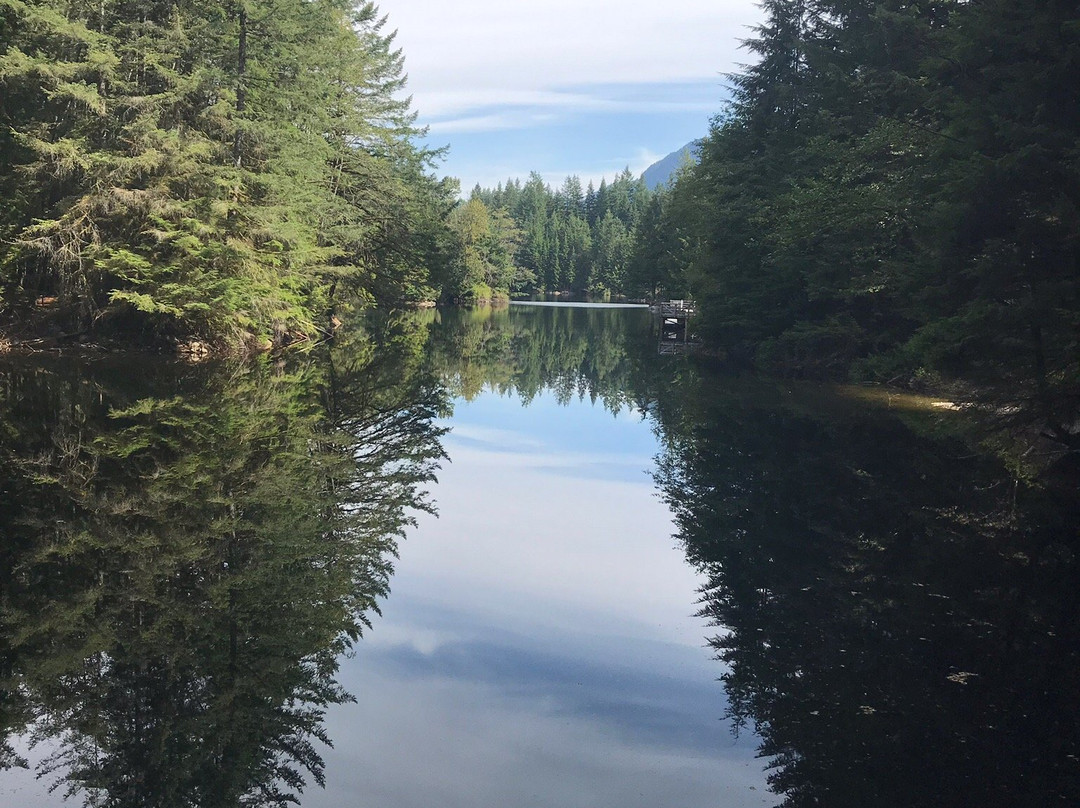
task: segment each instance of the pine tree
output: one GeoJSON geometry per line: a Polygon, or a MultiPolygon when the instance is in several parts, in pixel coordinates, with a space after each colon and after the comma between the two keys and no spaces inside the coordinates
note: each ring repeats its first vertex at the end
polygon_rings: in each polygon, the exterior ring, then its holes
{"type": "Polygon", "coordinates": [[[204,0],[75,6],[52,1],[2,0],[0,11],[4,35],[0,63],[0,118],[6,146],[1,162],[3,187],[22,186],[0,206],[0,231],[12,244],[0,254],[0,279],[7,318],[33,311],[33,299],[55,297],[57,318],[66,330],[128,334],[143,341],[199,337],[234,346],[304,339],[318,331],[317,319],[343,289],[362,299],[384,293],[396,299],[433,294],[415,260],[399,260],[416,228],[443,228],[436,212],[445,201],[443,190],[425,174],[433,155],[412,146],[413,116],[399,93],[404,84],[402,57],[373,3],[339,0],[208,3],[204,0]],[[388,243],[407,243],[391,252],[388,243]]]}

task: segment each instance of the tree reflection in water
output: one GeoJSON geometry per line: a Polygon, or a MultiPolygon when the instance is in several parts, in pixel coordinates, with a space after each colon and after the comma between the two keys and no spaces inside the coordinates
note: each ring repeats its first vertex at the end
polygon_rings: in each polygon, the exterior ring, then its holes
{"type": "MultiPolygon", "coordinates": [[[[416,328],[391,325],[379,345],[361,336],[343,338],[333,352],[288,363],[186,367],[147,360],[75,364],[63,361],[6,366],[0,376],[0,427],[3,431],[2,509],[2,725],[8,737],[29,732],[48,755],[40,767],[67,793],[97,806],[188,806],[281,805],[294,802],[308,779],[322,782],[323,713],[328,706],[351,698],[336,684],[337,657],[356,640],[388,587],[395,544],[415,509],[430,508],[421,491],[442,455],[434,418],[445,406],[441,390],[423,371],[416,328]]],[[[20,764],[10,742],[4,744],[3,766],[20,764]]]]}
{"type": "Polygon", "coordinates": [[[1016,473],[1016,458],[1005,459],[956,429],[959,415],[901,417],[885,409],[845,402],[830,391],[738,378],[698,361],[657,359],[645,325],[604,310],[570,309],[514,311],[452,318],[439,326],[447,377],[467,396],[484,387],[518,393],[526,402],[541,389],[602,399],[611,409],[631,404],[652,417],[664,448],[656,475],[690,562],[706,576],[702,613],[723,631],[711,642],[723,663],[733,722],[758,730],[772,786],[788,806],[1048,805],[1080,803],[1080,738],[1076,718],[1080,697],[1080,573],[1076,560],[1080,523],[1075,477],[1016,473]]]}
{"type": "Polygon", "coordinates": [[[544,390],[551,390],[562,404],[578,396],[603,403],[610,411],[639,405],[638,394],[651,386],[647,381],[664,367],[657,361],[655,342],[650,330],[651,320],[647,309],[629,309],[514,305],[508,308],[451,309],[430,314],[432,361],[454,395],[469,400],[486,388],[502,394],[514,392],[526,405],[544,390]]]}
{"type": "Polygon", "coordinates": [[[612,410],[629,404],[652,417],[663,447],[656,476],[690,563],[706,575],[701,612],[722,631],[711,643],[725,666],[724,680],[735,725],[757,729],[773,787],[788,806],[1070,805],[1080,801],[1080,734],[1075,717],[1080,700],[1080,572],[1075,559],[1080,525],[1075,477],[1016,473],[1017,460],[996,454],[956,428],[959,415],[906,415],[844,401],[829,390],[738,378],[702,361],[656,357],[646,321],[595,308],[513,310],[449,315],[436,328],[433,353],[444,377],[465,398],[484,388],[516,393],[526,401],[544,389],[601,400],[612,410]]]}
{"type": "Polygon", "coordinates": [[[1080,743],[1075,715],[1080,704],[1077,541],[1080,522],[1074,488],[1055,490],[1015,476],[998,458],[956,438],[940,437],[886,412],[829,408],[784,395],[776,388],[727,379],[689,391],[664,403],[660,423],[667,447],[657,476],[690,561],[707,576],[701,610],[723,632],[713,640],[736,721],[756,727],[772,772],[769,782],[787,806],[1075,805],[1080,798],[1080,743]]]}
{"type": "MultiPolygon", "coordinates": [[[[691,360],[658,358],[646,314],[597,309],[513,308],[371,320],[367,334],[345,332],[332,352],[280,365],[184,367],[154,362],[9,364],[0,369],[0,497],[2,617],[0,725],[10,739],[31,732],[50,753],[45,766],[61,788],[93,805],[280,805],[294,799],[308,779],[322,779],[323,711],[349,697],[335,682],[337,659],[356,640],[387,587],[395,545],[441,455],[435,417],[446,412],[448,394],[470,399],[486,388],[527,401],[549,389],[564,401],[585,396],[615,411],[631,406],[652,418],[663,447],[657,477],[689,561],[706,576],[701,610],[720,630],[714,641],[735,722],[759,732],[773,787],[788,806],[1040,806],[1080,803],[1078,509],[1074,482],[1054,486],[932,421],[838,403],[829,393],[789,394],[784,387],[725,376],[691,360]]],[[[18,763],[11,743],[0,747],[0,767],[18,763]]]]}

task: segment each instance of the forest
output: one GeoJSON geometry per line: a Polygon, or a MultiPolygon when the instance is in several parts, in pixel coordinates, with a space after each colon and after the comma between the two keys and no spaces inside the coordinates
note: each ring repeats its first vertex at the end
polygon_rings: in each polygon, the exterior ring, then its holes
{"type": "Polygon", "coordinates": [[[727,79],[732,94],[691,161],[654,194],[626,174],[602,189],[613,201],[597,208],[597,193],[582,195],[575,177],[553,192],[538,177],[472,193],[498,216],[509,217],[519,230],[516,251],[520,289],[625,295],[631,298],[692,297],[699,303],[698,337],[735,361],[784,376],[843,379],[949,389],[964,400],[984,399],[1005,420],[1039,421],[1058,442],[1076,447],[1080,394],[1080,19],[1076,3],[942,2],[763,0],[765,20],[746,42],[751,64],[727,79]]]}
{"type": "Polygon", "coordinates": [[[457,184],[432,173],[434,154],[417,146],[415,116],[404,94],[403,56],[374,3],[349,0],[208,2],[195,0],[74,4],[52,0],[1,0],[0,5],[0,292],[3,302],[3,331],[18,334],[113,336],[126,344],[163,346],[194,338],[226,350],[247,351],[308,340],[331,328],[340,305],[403,305],[435,299],[441,282],[435,273],[454,258],[455,244],[446,220],[457,199],[457,184]]]}
{"type": "Polygon", "coordinates": [[[515,293],[575,294],[603,297],[626,294],[628,290],[640,291],[634,258],[634,236],[647,213],[652,195],[641,178],[626,169],[618,173],[610,184],[604,178],[597,189],[591,181],[585,189],[577,176],[568,176],[558,189],[553,189],[534,171],[526,182],[511,178],[494,189],[474,188],[467,204],[511,225],[492,232],[491,243],[498,243],[509,261],[499,280],[515,293]]]}
{"type": "Polygon", "coordinates": [[[985,395],[998,413],[1036,417],[1058,441],[1076,446],[1080,391],[1080,21],[1076,4],[881,0],[763,0],[764,19],[746,42],[750,64],[728,79],[730,94],[693,161],[655,193],[627,170],[596,188],[572,176],[554,190],[537,174],[460,197],[457,182],[436,176],[439,154],[423,147],[404,87],[403,57],[375,4],[351,0],[109,3],[77,5],[50,0],[0,0],[0,331],[7,339],[109,335],[128,344],[172,346],[194,338],[237,353],[309,341],[331,332],[343,308],[402,307],[441,301],[475,302],[537,292],[697,299],[699,338],[731,359],[782,375],[956,387],[957,395],[985,395]]]}
{"type": "Polygon", "coordinates": [[[635,237],[639,257],[654,274],[650,285],[672,296],[694,295],[701,307],[701,336],[733,357],[779,374],[936,385],[964,383],[957,395],[985,397],[998,415],[1040,422],[1057,441],[1077,447],[1080,410],[1080,16],[1076,3],[954,2],[764,0],[765,19],[747,42],[753,64],[729,79],[734,97],[701,144],[700,162],[683,170],[635,237]]]}

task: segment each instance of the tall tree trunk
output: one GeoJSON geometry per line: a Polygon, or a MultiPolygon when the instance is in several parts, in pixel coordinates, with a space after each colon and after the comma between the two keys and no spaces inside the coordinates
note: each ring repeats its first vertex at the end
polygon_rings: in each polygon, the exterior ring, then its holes
{"type": "MultiPolygon", "coordinates": [[[[99,96],[104,100],[106,89],[105,68],[101,67],[98,72],[97,81],[97,87],[99,96]]],[[[99,7],[99,11],[98,30],[100,34],[105,35],[106,4],[105,0],[101,0],[99,7]]]]}
{"type": "Polygon", "coordinates": [[[237,59],[237,80],[235,109],[238,114],[237,129],[234,137],[233,154],[235,165],[239,168],[242,163],[241,140],[242,130],[238,122],[246,108],[246,90],[245,81],[247,54],[247,48],[248,20],[245,5],[241,2],[238,8],[238,23],[239,29],[237,59]]]}

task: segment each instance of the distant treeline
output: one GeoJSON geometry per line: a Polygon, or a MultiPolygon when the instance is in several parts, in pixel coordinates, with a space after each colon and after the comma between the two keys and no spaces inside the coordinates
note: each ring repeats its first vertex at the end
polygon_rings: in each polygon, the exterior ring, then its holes
{"type": "Polygon", "coordinates": [[[966,380],[991,393],[998,413],[1035,413],[1051,434],[1075,446],[1080,405],[1080,16],[1076,2],[1015,3],[1009,0],[909,2],[764,0],[765,21],[747,43],[756,63],[731,78],[733,99],[701,146],[700,162],[683,170],[638,232],[638,259],[654,267],[657,286],[699,298],[704,336],[736,355],[785,374],[847,375],[876,380],[909,379],[919,375],[966,380]]]}
{"type": "Polygon", "coordinates": [[[558,189],[551,189],[535,171],[525,183],[513,178],[491,190],[475,186],[466,206],[478,213],[482,210],[495,221],[504,223],[490,232],[489,243],[499,243],[498,255],[505,257],[504,271],[497,278],[502,286],[520,294],[533,292],[644,296],[652,292],[641,282],[649,273],[636,259],[635,239],[641,223],[647,220],[653,196],[642,179],[625,169],[609,183],[605,178],[597,189],[591,182],[584,189],[578,176],[568,176],[558,189]]]}

